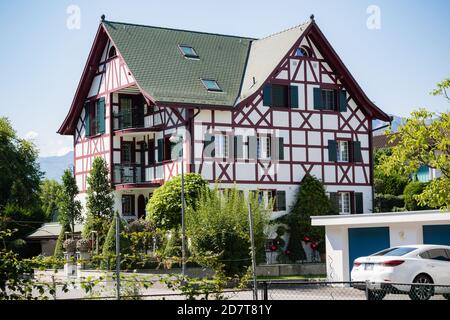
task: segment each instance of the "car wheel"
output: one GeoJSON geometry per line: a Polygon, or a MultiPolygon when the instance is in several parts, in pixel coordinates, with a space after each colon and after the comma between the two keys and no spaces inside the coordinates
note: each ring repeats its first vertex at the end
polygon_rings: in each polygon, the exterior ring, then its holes
{"type": "Polygon", "coordinates": [[[431,278],[428,275],[424,274],[419,274],[413,281],[413,283],[423,284],[425,285],[412,285],[410,290],[409,292],[409,296],[411,300],[429,300],[434,294],[434,287],[432,286],[428,286],[425,284],[432,284],[433,282],[431,278]]]}
{"type": "Polygon", "coordinates": [[[382,299],[386,296],[386,292],[384,291],[380,291],[368,290],[368,300],[384,300],[382,299]]]}
{"type": "Polygon", "coordinates": [[[450,300],[450,294],[444,294],[443,296],[446,300],[450,300]]]}

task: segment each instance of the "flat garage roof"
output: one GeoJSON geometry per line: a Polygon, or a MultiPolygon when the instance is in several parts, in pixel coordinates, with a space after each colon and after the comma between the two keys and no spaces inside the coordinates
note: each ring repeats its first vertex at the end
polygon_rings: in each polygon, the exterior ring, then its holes
{"type": "Polygon", "coordinates": [[[313,226],[331,226],[354,225],[381,224],[397,223],[418,222],[450,222],[450,212],[435,210],[429,210],[425,211],[394,212],[382,213],[374,213],[362,214],[342,215],[320,216],[312,216],[311,218],[313,226]]]}

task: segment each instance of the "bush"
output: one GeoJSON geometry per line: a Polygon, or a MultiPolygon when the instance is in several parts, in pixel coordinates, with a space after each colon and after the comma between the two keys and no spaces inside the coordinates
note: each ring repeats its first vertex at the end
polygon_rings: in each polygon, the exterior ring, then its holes
{"type": "Polygon", "coordinates": [[[216,271],[223,271],[226,276],[242,275],[247,272],[247,267],[251,264],[248,210],[248,201],[252,206],[252,211],[256,254],[257,261],[263,261],[265,238],[264,231],[269,221],[270,213],[259,204],[256,193],[250,193],[247,200],[241,192],[235,188],[221,193],[216,186],[214,190],[206,190],[202,193],[196,209],[189,208],[186,215],[187,234],[191,243],[191,249],[194,256],[217,256],[216,271]]]}
{"type": "Polygon", "coordinates": [[[96,230],[98,238],[99,246],[102,247],[111,224],[111,220],[103,217],[98,217],[87,213],[87,217],[83,227],[82,237],[89,240],[92,236],[91,232],[96,230]]]}
{"type": "MultiPolygon", "coordinates": [[[[165,229],[166,230],[171,230],[180,226],[181,222],[181,176],[179,175],[164,183],[165,184],[155,190],[146,207],[147,213],[146,219],[155,223],[156,227],[165,229]]],[[[196,203],[202,191],[206,189],[208,184],[199,174],[193,173],[189,173],[184,175],[185,200],[186,208],[191,207],[195,208],[196,203]]]]}
{"type": "Polygon", "coordinates": [[[178,229],[175,229],[170,232],[170,238],[168,239],[164,248],[164,256],[167,257],[181,257],[182,255],[182,249],[181,251],[182,244],[181,235],[178,229]]]}
{"type": "Polygon", "coordinates": [[[423,210],[429,209],[429,207],[419,205],[417,199],[416,201],[416,196],[421,194],[425,189],[427,185],[427,183],[425,183],[417,181],[412,181],[405,187],[404,194],[404,198],[405,206],[408,211],[423,210]]]}
{"type": "Polygon", "coordinates": [[[375,194],[375,200],[374,198],[375,206],[375,212],[390,212],[394,211],[394,208],[401,208],[405,206],[404,196],[403,195],[397,196],[389,194],[375,194]]]}

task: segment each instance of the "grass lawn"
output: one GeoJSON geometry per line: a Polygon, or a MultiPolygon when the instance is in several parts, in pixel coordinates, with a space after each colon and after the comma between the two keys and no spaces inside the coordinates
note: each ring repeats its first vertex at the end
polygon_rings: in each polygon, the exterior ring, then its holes
{"type": "Polygon", "coordinates": [[[325,279],[327,275],[323,274],[309,274],[307,275],[300,275],[280,276],[259,276],[258,275],[257,280],[299,280],[318,279],[325,279]]]}

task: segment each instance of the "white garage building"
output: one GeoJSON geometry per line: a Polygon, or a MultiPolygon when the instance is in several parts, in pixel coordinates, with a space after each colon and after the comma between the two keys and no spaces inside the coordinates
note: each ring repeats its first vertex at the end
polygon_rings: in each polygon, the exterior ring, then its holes
{"type": "Polygon", "coordinates": [[[355,259],[359,257],[368,255],[392,246],[418,244],[437,244],[450,245],[450,212],[434,211],[423,211],[367,214],[353,215],[321,216],[312,217],[312,226],[325,226],[326,232],[326,253],[327,277],[329,281],[349,281],[351,268],[355,259]]]}

